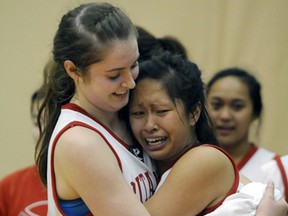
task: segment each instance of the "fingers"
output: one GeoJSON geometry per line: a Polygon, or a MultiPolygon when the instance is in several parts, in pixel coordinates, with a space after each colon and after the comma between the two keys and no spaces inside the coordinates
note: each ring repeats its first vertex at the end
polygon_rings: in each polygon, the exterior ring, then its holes
{"type": "Polygon", "coordinates": [[[275,188],[274,183],[273,181],[269,181],[267,184],[267,185],[265,189],[264,196],[263,194],[263,199],[270,199],[275,200],[274,195],[274,190],[275,188]]]}
{"type": "Polygon", "coordinates": [[[258,207],[256,212],[256,216],[272,216],[270,215],[277,216],[287,216],[288,210],[288,205],[284,198],[282,197],[280,200],[276,201],[274,197],[274,193],[275,187],[273,182],[271,181],[270,180],[267,184],[263,197],[258,207]]]}
{"type": "Polygon", "coordinates": [[[277,202],[277,207],[278,209],[282,209],[282,211],[283,213],[281,214],[287,216],[288,214],[288,203],[284,200],[286,199],[282,198],[277,202]]]}

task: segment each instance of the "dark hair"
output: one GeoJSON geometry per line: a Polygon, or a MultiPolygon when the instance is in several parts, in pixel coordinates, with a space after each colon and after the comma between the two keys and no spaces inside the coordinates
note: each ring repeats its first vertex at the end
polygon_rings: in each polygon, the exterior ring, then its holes
{"type": "Polygon", "coordinates": [[[43,101],[44,96],[40,90],[41,89],[38,89],[34,91],[31,96],[30,101],[30,114],[33,115],[33,112],[35,103],[37,103],[37,107],[38,105],[37,110],[38,108],[39,107],[40,107],[42,99],[43,101]]]}
{"type": "Polygon", "coordinates": [[[36,101],[38,100],[39,90],[37,90],[33,92],[31,96],[30,103],[30,112],[32,115],[33,110],[33,106],[36,101]]]}
{"type": "Polygon", "coordinates": [[[107,50],[115,40],[124,40],[129,38],[129,36],[134,35],[137,37],[137,30],[127,15],[120,9],[107,3],[89,3],[80,5],[63,16],[60,23],[54,39],[53,50],[53,59],[49,60],[44,70],[44,82],[41,89],[45,96],[43,103],[39,111],[39,117],[44,111],[44,128],[40,128],[40,139],[36,146],[35,156],[39,171],[42,180],[46,185],[47,173],[47,156],[49,141],[56,123],[60,114],[61,106],[69,102],[75,91],[75,87],[73,79],[69,77],[64,68],[64,63],[67,59],[73,62],[83,76],[87,75],[87,69],[89,65],[96,63],[102,60],[107,50]]]}
{"type": "Polygon", "coordinates": [[[160,55],[156,56],[152,56],[151,59],[140,63],[139,68],[139,75],[135,82],[138,82],[143,79],[148,78],[159,80],[169,96],[173,103],[176,104],[176,100],[179,99],[183,102],[187,115],[189,113],[193,113],[199,103],[201,107],[201,113],[195,127],[197,138],[200,144],[206,143],[217,144],[215,136],[211,127],[211,121],[209,117],[205,107],[204,84],[201,78],[201,72],[196,64],[184,59],[180,55],[176,55],[166,51],[160,55]]]}
{"type": "Polygon", "coordinates": [[[138,47],[140,56],[139,61],[147,60],[148,59],[153,55],[158,55],[165,51],[169,51],[175,54],[179,54],[180,55],[184,58],[188,58],[186,49],[185,48],[183,44],[176,38],[172,36],[156,37],[147,30],[142,27],[138,26],[137,25],[138,35],[138,47]]]}
{"type": "Polygon", "coordinates": [[[253,106],[253,114],[258,117],[260,119],[263,106],[262,104],[261,89],[261,85],[253,75],[242,69],[238,68],[229,68],[224,70],[223,70],[216,73],[208,83],[207,86],[207,96],[209,93],[211,88],[216,81],[228,76],[233,76],[238,78],[247,86],[249,93],[253,106]]]}
{"type": "Polygon", "coordinates": [[[163,50],[173,52],[171,53],[177,54],[184,58],[188,58],[187,52],[185,47],[184,46],[176,37],[170,36],[165,36],[163,37],[158,39],[163,48],[163,50]]]}

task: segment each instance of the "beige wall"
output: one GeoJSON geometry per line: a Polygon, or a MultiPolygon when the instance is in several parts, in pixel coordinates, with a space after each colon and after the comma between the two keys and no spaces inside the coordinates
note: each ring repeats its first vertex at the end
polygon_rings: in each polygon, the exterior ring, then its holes
{"type": "MultiPolygon", "coordinates": [[[[216,70],[231,66],[242,66],[252,71],[263,84],[264,116],[259,145],[263,146],[282,154],[288,153],[288,133],[286,124],[288,120],[288,103],[287,99],[288,85],[288,0],[282,0],[154,0],[116,0],[110,1],[124,8],[136,24],[145,27],[157,36],[170,35],[178,37],[186,47],[191,59],[195,60],[203,71],[203,77],[206,82],[216,70]]],[[[1,70],[0,87],[1,108],[0,117],[1,121],[0,128],[0,178],[6,174],[16,169],[33,163],[34,144],[32,140],[29,113],[30,94],[40,85],[42,77],[41,71],[49,55],[53,36],[60,18],[69,9],[84,1],[76,0],[72,1],[64,0],[27,0],[23,1],[7,0],[0,0],[0,66],[1,70]]]]}

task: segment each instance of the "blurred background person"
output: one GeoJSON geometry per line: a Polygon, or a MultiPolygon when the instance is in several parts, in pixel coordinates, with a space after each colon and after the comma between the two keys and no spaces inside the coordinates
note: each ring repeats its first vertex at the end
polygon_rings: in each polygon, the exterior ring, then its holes
{"type": "MultiPolygon", "coordinates": [[[[30,215],[40,215],[42,216],[47,215],[47,194],[46,189],[42,183],[38,174],[37,166],[34,163],[33,165],[23,168],[12,173],[8,175],[1,179],[0,184],[0,215],[3,216],[30,215]]],[[[41,102],[41,97],[36,90],[31,97],[30,114],[33,125],[32,130],[32,135],[36,143],[38,139],[39,135],[39,129],[37,121],[37,115],[39,106],[39,102],[41,102]]]]}
{"type": "Polygon", "coordinates": [[[237,68],[228,68],[215,74],[207,84],[207,102],[208,110],[212,118],[217,139],[221,147],[225,149],[235,160],[241,173],[248,177],[251,181],[258,181],[261,179],[260,168],[262,165],[274,159],[277,154],[259,146],[249,140],[249,133],[251,125],[254,121],[258,120],[258,131],[260,126],[262,109],[261,85],[253,75],[243,69],[237,68]]]}

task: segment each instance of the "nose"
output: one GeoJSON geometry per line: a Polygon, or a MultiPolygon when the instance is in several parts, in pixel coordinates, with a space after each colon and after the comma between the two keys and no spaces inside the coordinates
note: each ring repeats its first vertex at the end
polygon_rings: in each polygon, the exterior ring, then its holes
{"type": "Polygon", "coordinates": [[[144,130],[150,133],[157,131],[158,131],[159,128],[158,127],[157,121],[155,117],[154,118],[151,114],[147,114],[145,123],[144,128],[144,130]]]}
{"type": "Polygon", "coordinates": [[[231,117],[231,110],[230,109],[225,107],[226,108],[222,108],[219,112],[218,115],[220,119],[225,120],[229,120],[231,117]]]}
{"type": "Polygon", "coordinates": [[[121,79],[123,79],[121,83],[121,87],[126,88],[132,89],[136,86],[134,78],[130,72],[131,71],[127,70],[123,73],[123,78],[121,79]]]}

